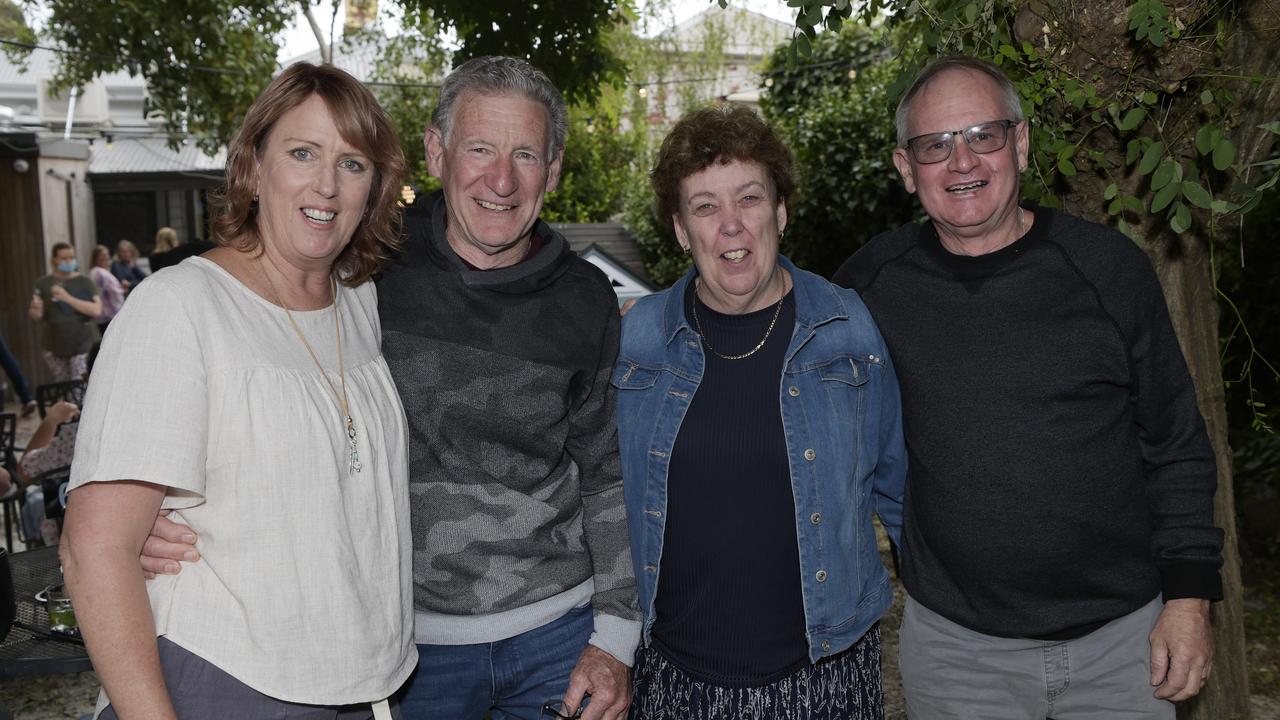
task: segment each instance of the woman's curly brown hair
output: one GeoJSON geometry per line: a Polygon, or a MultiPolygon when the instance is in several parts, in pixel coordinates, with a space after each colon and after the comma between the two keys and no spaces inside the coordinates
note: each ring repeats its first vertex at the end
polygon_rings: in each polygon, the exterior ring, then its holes
{"type": "Polygon", "coordinates": [[[650,181],[656,197],[656,210],[659,220],[673,230],[673,217],[679,210],[681,181],[717,163],[723,165],[736,161],[755,163],[763,167],[773,184],[778,200],[786,202],[795,189],[792,154],[767,124],[752,110],[742,106],[725,105],[708,107],[690,112],[678,121],[662,143],[656,165],[651,174],[650,181]]]}
{"type": "Polygon", "coordinates": [[[366,87],[347,73],[333,66],[297,63],[278,75],[254,101],[228,150],[224,186],[209,199],[217,213],[213,226],[215,243],[253,252],[261,243],[254,192],[259,153],[269,133],[282,116],[316,94],[325,103],[342,138],[371,160],[375,173],[364,216],[345,249],[334,262],[334,273],[344,284],[353,287],[364,282],[400,250],[401,236],[400,190],[405,167],[401,145],[389,118],[366,87]]]}

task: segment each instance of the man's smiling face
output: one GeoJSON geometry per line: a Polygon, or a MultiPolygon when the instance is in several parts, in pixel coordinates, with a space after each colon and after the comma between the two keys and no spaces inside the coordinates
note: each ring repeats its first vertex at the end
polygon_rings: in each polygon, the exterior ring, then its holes
{"type": "MultiPolygon", "coordinates": [[[[974,154],[962,137],[955,136],[952,154],[942,162],[921,165],[906,149],[895,149],[894,160],[908,192],[917,193],[926,212],[943,235],[962,239],[981,238],[992,233],[1016,211],[1019,192],[1019,175],[1027,166],[1028,141],[1026,122],[1009,127],[1009,137],[1004,149],[985,154],[974,154]]],[[[911,101],[907,137],[966,129],[986,122],[1009,119],[998,88],[990,78],[976,71],[956,69],[943,72],[932,79],[911,101]]]]}
{"type": "Polygon", "coordinates": [[[562,152],[547,156],[551,138],[547,111],[541,103],[519,95],[487,95],[470,92],[457,100],[448,139],[443,137],[437,128],[428,128],[425,139],[429,172],[442,181],[447,209],[447,238],[454,251],[470,264],[482,268],[504,267],[519,262],[524,256],[546,193],[554,190],[559,180],[562,152]]]}

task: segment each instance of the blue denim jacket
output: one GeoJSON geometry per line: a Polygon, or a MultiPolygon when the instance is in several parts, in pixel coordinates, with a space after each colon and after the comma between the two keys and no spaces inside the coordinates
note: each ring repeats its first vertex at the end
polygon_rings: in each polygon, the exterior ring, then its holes
{"type": "MultiPolygon", "coordinates": [[[[882,338],[857,293],[842,289],[780,257],[779,264],[790,272],[794,284],[796,320],[778,389],[793,489],[807,638],[812,662],[848,648],[886,611],[892,599],[887,572],[879,558],[871,516],[874,510],[895,542],[899,542],[906,467],[898,384],[882,338]]],[[[684,294],[696,271],[691,271],[670,289],[641,299],[624,318],[621,349],[612,380],[618,391],[618,420],[627,514],[640,603],[644,613],[643,642],[647,647],[654,619],[654,604],[664,541],[669,460],[680,426],[704,371],[704,349],[684,314],[684,294]]]]}

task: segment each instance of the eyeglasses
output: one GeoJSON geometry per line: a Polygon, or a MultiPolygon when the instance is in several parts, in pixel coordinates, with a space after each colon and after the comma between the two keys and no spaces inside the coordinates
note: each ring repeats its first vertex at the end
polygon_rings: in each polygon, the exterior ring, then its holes
{"type": "Polygon", "coordinates": [[[998,120],[979,124],[966,129],[916,136],[907,141],[906,146],[916,161],[921,164],[932,164],[942,162],[949,158],[954,148],[957,135],[962,136],[971,151],[977,154],[987,154],[1003,149],[1006,145],[1010,126],[1016,125],[1018,121],[1008,120],[998,120]]]}
{"type": "Polygon", "coordinates": [[[585,708],[585,704],[579,707],[576,713],[572,714],[567,714],[561,701],[552,701],[543,705],[539,716],[540,720],[575,720],[581,718],[585,708]]]}

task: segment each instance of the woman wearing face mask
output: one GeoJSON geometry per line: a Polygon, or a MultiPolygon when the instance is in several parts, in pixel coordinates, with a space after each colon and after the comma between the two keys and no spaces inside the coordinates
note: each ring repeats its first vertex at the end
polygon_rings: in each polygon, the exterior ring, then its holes
{"type": "Polygon", "coordinates": [[[88,354],[99,338],[95,322],[102,311],[102,304],[97,286],[92,279],[80,273],[73,246],[66,243],[58,243],[53,246],[50,262],[53,272],[37,281],[28,312],[30,318],[38,324],[38,331],[45,361],[56,381],[79,380],[85,375],[88,354]]]}

